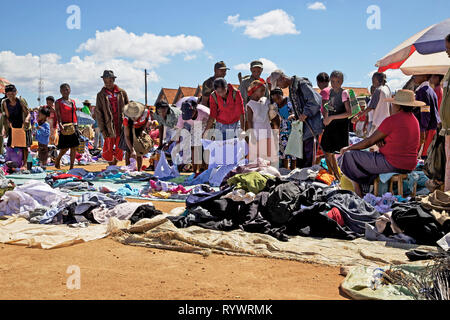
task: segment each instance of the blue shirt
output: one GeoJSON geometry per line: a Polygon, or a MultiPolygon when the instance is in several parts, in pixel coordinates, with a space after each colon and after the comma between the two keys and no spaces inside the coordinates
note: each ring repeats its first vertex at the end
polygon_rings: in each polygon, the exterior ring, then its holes
{"type": "Polygon", "coordinates": [[[47,121],[41,125],[37,127],[36,136],[37,141],[41,144],[48,145],[49,141],[50,133],[50,127],[47,121]]]}

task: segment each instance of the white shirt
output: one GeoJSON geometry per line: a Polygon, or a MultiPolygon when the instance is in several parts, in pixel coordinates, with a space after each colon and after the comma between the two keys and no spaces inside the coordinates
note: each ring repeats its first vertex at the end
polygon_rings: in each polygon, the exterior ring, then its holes
{"type": "Polygon", "coordinates": [[[379,87],[380,91],[380,95],[378,103],[376,107],[373,112],[373,118],[372,122],[374,127],[378,128],[385,119],[390,116],[390,113],[391,103],[386,101],[386,99],[391,98],[391,93],[390,88],[384,85],[379,87]]]}

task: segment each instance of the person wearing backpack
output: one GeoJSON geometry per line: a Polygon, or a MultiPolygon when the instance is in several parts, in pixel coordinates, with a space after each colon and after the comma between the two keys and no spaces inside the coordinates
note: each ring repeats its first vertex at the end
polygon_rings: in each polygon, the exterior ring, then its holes
{"type": "Polygon", "coordinates": [[[314,89],[311,82],[306,78],[299,77],[295,76],[289,77],[280,70],[275,70],[270,77],[271,86],[274,88],[278,87],[282,89],[289,88],[289,97],[294,109],[296,119],[304,122],[303,137],[303,159],[297,159],[297,168],[311,167],[316,159],[317,143],[318,137],[324,130],[323,119],[321,111],[322,97],[314,89]]]}
{"type": "Polygon", "coordinates": [[[224,62],[225,61],[220,61],[215,64],[214,69],[214,76],[211,77],[204,81],[203,85],[202,86],[202,91],[201,104],[209,108],[210,106],[210,101],[209,99],[211,94],[214,90],[214,86],[213,85],[215,80],[219,78],[225,78],[226,74],[229,69],[224,62]]]}
{"type": "Polygon", "coordinates": [[[228,84],[225,79],[219,78],[214,81],[214,92],[211,94],[209,102],[210,106],[210,115],[205,129],[203,133],[203,137],[210,136],[209,132],[215,121],[216,127],[214,128],[222,134],[215,138],[217,139],[222,140],[232,139],[239,135],[239,131],[245,131],[244,117],[245,111],[241,93],[230,84],[228,84]]]}

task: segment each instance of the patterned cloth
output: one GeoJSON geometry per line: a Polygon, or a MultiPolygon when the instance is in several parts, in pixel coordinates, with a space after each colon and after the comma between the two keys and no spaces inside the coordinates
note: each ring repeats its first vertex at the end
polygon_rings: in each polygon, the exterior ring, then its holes
{"type": "Polygon", "coordinates": [[[295,114],[291,101],[288,97],[285,105],[279,108],[278,112],[280,116],[280,128],[279,151],[279,157],[281,160],[288,159],[292,159],[292,156],[284,154],[292,128],[292,121],[288,121],[288,117],[295,114]]]}

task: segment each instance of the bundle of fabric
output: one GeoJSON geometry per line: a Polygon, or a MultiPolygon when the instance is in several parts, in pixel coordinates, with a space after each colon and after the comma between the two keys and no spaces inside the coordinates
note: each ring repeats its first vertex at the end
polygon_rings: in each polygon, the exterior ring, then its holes
{"type": "Polygon", "coordinates": [[[431,211],[423,208],[420,202],[415,201],[403,204],[394,204],[392,214],[392,219],[403,233],[415,239],[418,244],[431,245],[436,245],[438,240],[445,236],[445,232],[442,226],[431,213],[431,211]]]}
{"type": "Polygon", "coordinates": [[[428,209],[435,219],[442,227],[445,233],[450,233],[450,192],[444,192],[437,190],[431,194],[421,199],[421,205],[424,209],[428,209]]]}
{"type": "Polygon", "coordinates": [[[41,207],[50,207],[65,199],[72,199],[66,195],[66,194],[52,188],[44,182],[31,180],[22,185],[15,188],[14,190],[5,192],[0,202],[0,215],[11,215],[15,214],[27,218],[29,217],[29,212],[41,207]]]}
{"type": "Polygon", "coordinates": [[[126,203],[121,203],[111,208],[109,208],[102,206],[92,210],[93,217],[97,223],[104,224],[108,224],[110,219],[115,218],[119,220],[130,220],[133,224],[142,219],[146,218],[150,218],[163,213],[160,211],[155,209],[155,208],[151,202],[143,203],[132,203],[124,202],[126,203]]]}
{"type": "Polygon", "coordinates": [[[376,208],[379,212],[383,214],[392,211],[392,205],[397,202],[401,202],[404,203],[410,201],[411,199],[410,197],[404,198],[400,196],[395,196],[388,192],[384,194],[380,197],[376,197],[375,195],[369,193],[365,195],[363,199],[370,204],[376,208]]]}
{"type": "MultiPolygon", "coordinates": [[[[183,228],[195,225],[210,229],[230,231],[229,230],[239,229],[250,232],[268,234],[282,241],[287,241],[289,237],[297,235],[317,237],[329,237],[341,239],[353,239],[364,236],[364,228],[366,223],[374,223],[380,215],[374,208],[365,202],[352,192],[337,190],[327,187],[323,188],[306,182],[288,181],[277,178],[253,181],[234,179],[237,175],[228,180],[230,186],[217,192],[201,192],[190,195],[186,201],[187,210],[181,217],[168,217],[177,227],[183,228]]],[[[265,177],[256,171],[240,176],[245,177],[256,176],[259,180],[265,177]]]]}

